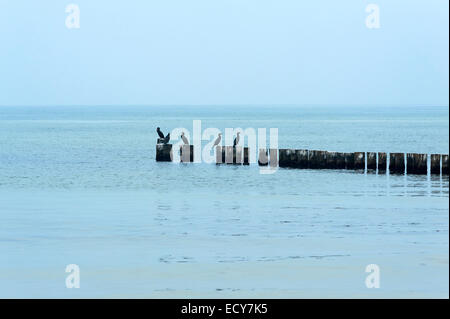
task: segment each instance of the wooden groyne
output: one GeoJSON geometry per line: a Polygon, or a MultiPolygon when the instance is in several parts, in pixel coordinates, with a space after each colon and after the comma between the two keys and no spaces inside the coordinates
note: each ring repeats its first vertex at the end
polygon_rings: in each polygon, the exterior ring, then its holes
{"type": "Polygon", "coordinates": [[[229,164],[246,165],[250,165],[249,158],[249,148],[245,147],[235,146],[237,147],[229,146],[221,147],[223,146],[216,146],[216,164],[229,164]]]}
{"type": "MultiPolygon", "coordinates": [[[[308,169],[318,169],[351,170],[362,171],[370,173],[378,172],[379,173],[402,174],[427,175],[429,170],[432,175],[449,175],[448,154],[391,153],[379,152],[333,152],[317,150],[295,149],[258,149],[258,165],[285,168],[308,169]]],[[[216,164],[249,165],[249,148],[238,146],[216,146],[216,164]]],[[[172,148],[172,144],[156,144],[156,161],[169,162],[173,160],[172,148]]],[[[180,145],[180,162],[194,162],[194,149],[192,145],[180,145]]]]}

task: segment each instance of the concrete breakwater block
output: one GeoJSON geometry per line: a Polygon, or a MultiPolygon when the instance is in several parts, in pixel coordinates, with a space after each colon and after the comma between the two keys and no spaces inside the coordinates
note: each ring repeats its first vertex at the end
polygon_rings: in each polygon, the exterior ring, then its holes
{"type": "Polygon", "coordinates": [[[422,154],[408,153],[406,158],[407,162],[407,174],[411,174],[426,175],[427,173],[427,154],[422,154]]]}
{"type": "Polygon", "coordinates": [[[194,146],[192,145],[180,145],[180,158],[181,162],[186,162],[184,163],[190,162],[194,162],[194,146]]]}
{"type": "Polygon", "coordinates": [[[156,147],[156,161],[163,162],[171,162],[173,158],[172,149],[172,144],[157,144],[156,147]]]}
{"type": "Polygon", "coordinates": [[[448,162],[449,158],[448,160],[449,155],[442,155],[442,174],[445,175],[449,175],[449,164],[448,162]]]}
{"type": "Polygon", "coordinates": [[[387,168],[387,154],[385,153],[378,153],[378,171],[379,173],[383,173],[386,172],[387,168]]]}
{"type": "Polygon", "coordinates": [[[405,154],[403,153],[390,153],[390,160],[389,169],[390,173],[395,174],[404,174],[405,170],[405,154]]]}

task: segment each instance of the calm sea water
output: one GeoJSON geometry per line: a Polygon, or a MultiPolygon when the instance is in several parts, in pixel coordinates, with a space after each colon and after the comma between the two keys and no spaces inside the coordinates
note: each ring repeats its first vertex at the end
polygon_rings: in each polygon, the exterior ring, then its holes
{"type": "Polygon", "coordinates": [[[231,165],[155,163],[156,125],[166,132],[175,127],[183,127],[192,130],[192,120],[202,120],[202,128],[215,127],[223,131],[228,127],[279,128],[279,148],[301,148],[337,151],[361,151],[449,153],[449,118],[448,107],[260,107],[256,106],[228,107],[148,107],[124,106],[120,107],[0,107],[0,297],[190,297],[449,297],[449,224],[449,177],[364,174],[360,172],[280,169],[273,175],[261,175],[256,165],[235,167],[231,165]],[[67,290],[65,266],[76,263],[81,269],[81,288],[67,290]],[[380,268],[381,288],[367,289],[365,267],[376,263],[380,268]]]}

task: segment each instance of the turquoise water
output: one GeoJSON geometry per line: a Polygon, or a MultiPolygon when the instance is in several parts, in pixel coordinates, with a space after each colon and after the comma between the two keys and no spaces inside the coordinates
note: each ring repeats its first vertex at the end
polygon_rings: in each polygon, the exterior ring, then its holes
{"type": "Polygon", "coordinates": [[[449,153],[449,118],[448,107],[309,107],[207,106],[147,107],[139,106],[99,107],[0,107],[0,297],[282,297],[448,297],[448,228],[449,222],[448,177],[429,176],[365,174],[361,172],[280,169],[274,174],[263,176],[255,165],[237,167],[202,163],[192,164],[155,163],[156,125],[165,132],[176,127],[192,129],[192,120],[202,120],[202,128],[215,127],[223,131],[228,127],[279,128],[279,148],[301,148],[337,151],[360,151],[449,153]],[[381,288],[367,289],[365,267],[369,264],[378,264],[381,272],[381,288]],[[67,289],[65,267],[69,264],[78,264],[81,271],[80,289],[67,289]]]}

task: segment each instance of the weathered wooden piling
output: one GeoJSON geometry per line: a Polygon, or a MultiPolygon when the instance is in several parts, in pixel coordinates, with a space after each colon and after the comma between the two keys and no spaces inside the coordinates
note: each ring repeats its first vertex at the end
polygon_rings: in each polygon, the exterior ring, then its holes
{"type": "Polygon", "coordinates": [[[449,155],[442,155],[442,174],[445,175],[449,175],[449,162],[448,164],[449,159],[449,155]]]}
{"type": "Polygon", "coordinates": [[[431,154],[430,159],[430,173],[433,174],[439,175],[441,172],[441,155],[439,154],[431,154]]]}
{"type": "Polygon", "coordinates": [[[163,162],[171,162],[173,157],[172,150],[172,144],[157,144],[156,147],[156,161],[163,162]]]}
{"type": "Polygon", "coordinates": [[[355,154],[353,153],[343,153],[343,154],[345,161],[345,168],[348,170],[353,170],[355,167],[355,154]]]}
{"type": "Polygon", "coordinates": [[[241,146],[236,146],[233,150],[233,164],[237,164],[242,165],[243,161],[243,147],[241,146]]]}
{"type": "Polygon", "coordinates": [[[225,155],[224,150],[222,146],[216,146],[216,164],[221,164],[225,162],[225,155]]]}
{"type": "Polygon", "coordinates": [[[245,147],[237,146],[236,147],[230,146],[220,147],[222,146],[216,146],[216,164],[222,164],[224,163],[229,164],[248,165],[250,164],[249,159],[249,148],[245,147]]]}
{"type": "Polygon", "coordinates": [[[290,158],[291,154],[291,153],[295,153],[295,151],[288,149],[280,149],[279,152],[279,167],[290,167],[290,166],[292,162],[290,158]]]}
{"type": "Polygon", "coordinates": [[[267,149],[259,149],[258,164],[261,166],[267,166],[268,164],[268,156],[267,149]]]}
{"type": "Polygon", "coordinates": [[[363,152],[355,152],[354,155],[354,169],[357,170],[364,170],[365,168],[365,153],[363,152]]]}
{"type": "Polygon", "coordinates": [[[373,171],[372,172],[377,170],[377,153],[375,152],[368,152],[367,155],[367,168],[368,172],[371,171],[373,171]]]}
{"type": "Polygon", "coordinates": [[[327,168],[327,153],[326,151],[322,151],[312,150],[314,151],[309,151],[309,168],[314,169],[323,169],[327,168]]]}
{"type": "Polygon", "coordinates": [[[248,147],[244,147],[244,155],[243,153],[244,157],[243,163],[244,165],[248,165],[250,164],[249,159],[249,149],[248,147]]]}
{"type": "Polygon", "coordinates": [[[187,163],[188,162],[194,162],[194,146],[192,145],[180,145],[180,158],[181,162],[187,163]]]}
{"type": "Polygon", "coordinates": [[[379,173],[383,173],[386,172],[387,168],[387,154],[382,152],[379,152],[378,155],[378,171],[379,173]]]}
{"type": "Polygon", "coordinates": [[[233,146],[225,146],[225,163],[228,164],[233,164],[234,162],[234,150],[233,146]]]}
{"type": "Polygon", "coordinates": [[[389,169],[390,173],[395,174],[404,174],[405,170],[405,154],[403,153],[390,153],[390,160],[389,169]]]}
{"type": "Polygon", "coordinates": [[[325,157],[326,155],[325,161],[326,159],[326,167],[324,168],[331,169],[336,169],[337,167],[337,153],[335,152],[326,152],[325,157]]]}
{"type": "Polygon", "coordinates": [[[295,154],[296,156],[296,167],[303,169],[305,169],[309,168],[309,151],[307,150],[302,149],[300,150],[296,150],[295,154]]]}
{"type": "Polygon", "coordinates": [[[346,169],[345,154],[346,153],[336,152],[335,151],[336,162],[336,169],[346,169]]]}
{"type": "Polygon", "coordinates": [[[270,167],[278,167],[278,150],[276,149],[269,149],[269,163],[270,167]]]}
{"type": "Polygon", "coordinates": [[[427,175],[427,154],[408,153],[406,158],[407,162],[407,174],[427,175]]]}

